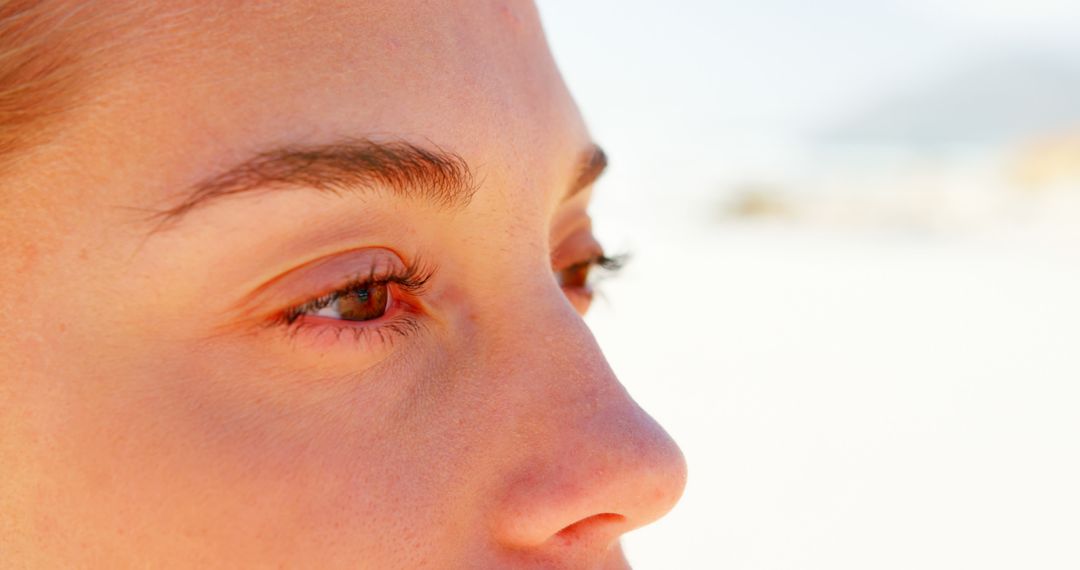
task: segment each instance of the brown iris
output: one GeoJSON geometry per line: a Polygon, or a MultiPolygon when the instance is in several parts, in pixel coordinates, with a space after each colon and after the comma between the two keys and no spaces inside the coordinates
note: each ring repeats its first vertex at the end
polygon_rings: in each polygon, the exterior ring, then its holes
{"type": "Polygon", "coordinates": [[[364,321],[376,319],[384,315],[387,308],[389,296],[387,284],[371,284],[354,289],[347,294],[343,295],[337,300],[338,310],[342,320],[359,321],[364,321]]]}
{"type": "Polygon", "coordinates": [[[579,288],[585,288],[588,282],[588,276],[593,264],[591,260],[574,264],[563,269],[558,274],[558,279],[559,283],[562,287],[579,288]]]}

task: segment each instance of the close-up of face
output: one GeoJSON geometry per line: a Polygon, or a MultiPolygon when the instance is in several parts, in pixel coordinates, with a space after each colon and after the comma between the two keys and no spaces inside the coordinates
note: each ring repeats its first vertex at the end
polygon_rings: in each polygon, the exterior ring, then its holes
{"type": "Polygon", "coordinates": [[[525,1],[49,2],[0,3],[3,20],[0,263],[0,546],[5,567],[452,568],[624,568],[620,536],[664,516],[682,494],[687,471],[679,448],[619,384],[582,318],[592,301],[592,275],[619,263],[594,237],[587,206],[607,158],[591,137],[551,57],[535,6],[525,1]]]}

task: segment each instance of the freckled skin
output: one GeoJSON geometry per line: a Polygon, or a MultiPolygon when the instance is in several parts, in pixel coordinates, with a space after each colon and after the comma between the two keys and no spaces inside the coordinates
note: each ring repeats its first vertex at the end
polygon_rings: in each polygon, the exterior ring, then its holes
{"type": "Polygon", "coordinates": [[[66,112],[54,139],[22,156],[3,182],[12,191],[0,223],[1,274],[0,323],[0,566],[54,568],[625,568],[618,537],[667,513],[682,492],[686,467],[674,442],[625,394],[575,308],[552,274],[552,255],[570,228],[581,227],[589,191],[562,202],[589,134],[550,57],[534,6],[524,1],[328,2],[211,3],[178,1],[145,6],[107,2],[86,5],[87,11],[134,11],[128,27],[103,30],[109,44],[80,104],[66,112]],[[268,147],[375,136],[433,144],[462,156],[482,182],[469,206],[453,213],[381,194],[339,199],[301,191],[232,199],[194,213],[173,231],[149,237],[145,214],[165,205],[188,185],[268,147]],[[241,315],[232,310],[252,290],[317,257],[376,246],[421,256],[438,267],[418,304],[422,326],[385,344],[254,325],[259,314],[287,309],[285,301],[265,301],[241,315]],[[311,242],[319,250],[285,254],[290,244],[311,242]]]}

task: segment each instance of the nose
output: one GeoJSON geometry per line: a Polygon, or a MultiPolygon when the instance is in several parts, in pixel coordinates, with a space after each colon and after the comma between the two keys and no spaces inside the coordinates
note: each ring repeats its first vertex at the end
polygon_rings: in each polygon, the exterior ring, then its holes
{"type": "Polygon", "coordinates": [[[582,319],[563,301],[555,312],[521,333],[520,342],[515,343],[517,362],[511,382],[520,383],[527,398],[519,403],[515,430],[519,452],[508,475],[498,517],[497,534],[501,543],[517,549],[574,547],[580,550],[604,551],[611,548],[621,534],[651,522],[668,512],[681,496],[686,478],[686,464],[680,451],[668,434],[633,401],[614,375],[582,319]]]}

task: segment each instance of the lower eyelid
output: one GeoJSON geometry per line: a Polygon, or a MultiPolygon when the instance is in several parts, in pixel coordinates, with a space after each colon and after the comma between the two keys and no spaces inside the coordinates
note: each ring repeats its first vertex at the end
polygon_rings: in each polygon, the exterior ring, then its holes
{"type": "Polygon", "coordinates": [[[402,315],[385,320],[381,319],[376,322],[354,322],[318,317],[303,317],[288,329],[289,341],[302,344],[301,348],[324,349],[332,348],[338,345],[368,353],[379,353],[391,347],[395,341],[407,337],[421,329],[419,317],[413,315],[402,315]]]}
{"type": "Polygon", "coordinates": [[[583,286],[563,286],[562,289],[569,294],[592,297],[594,294],[594,288],[587,284],[583,286]]]}
{"type": "Polygon", "coordinates": [[[595,296],[595,293],[591,287],[564,287],[562,288],[567,298],[579,313],[583,314],[587,311],[595,296]]]}

